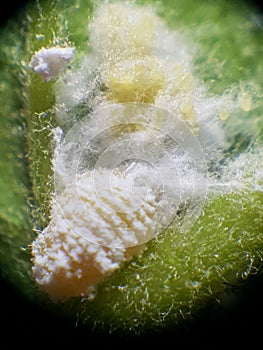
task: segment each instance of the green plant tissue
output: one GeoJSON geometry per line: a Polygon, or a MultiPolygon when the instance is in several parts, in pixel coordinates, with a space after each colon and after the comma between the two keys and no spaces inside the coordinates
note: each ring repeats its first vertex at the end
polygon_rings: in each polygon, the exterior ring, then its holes
{"type": "MultiPolygon", "coordinates": [[[[53,159],[55,146],[53,130],[61,124],[56,115],[64,116],[65,111],[58,102],[64,92],[70,95],[61,102],[68,103],[66,112],[76,124],[94,108],[93,102],[78,103],[70,107],[78,85],[72,80],[72,87],[69,92],[63,84],[71,73],[77,72],[86,55],[93,55],[89,43],[93,40],[88,27],[103,2],[80,0],[53,1],[47,0],[29,3],[25,11],[7,24],[0,34],[0,89],[1,93],[0,126],[1,153],[0,158],[0,252],[1,274],[33,303],[37,301],[68,316],[84,326],[109,333],[133,334],[150,332],[180,325],[214,301],[220,299],[230,286],[242,283],[250,274],[259,273],[262,262],[263,242],[263,98],[262,64],[263,52],[263,29],[262,18],[252,6],[243,1],[231,1],[217,0],[212,2],[200,0],[171,1],[159,1],[157,5],[152,1],[110,2],[141,8],[152,6],[168,32],[177,32],[180,39],[184,37],[191,56],[191,73],[205,90],[209,103],[219,103],[220,98],[225,102],[218,109],[218,120],[226,142],[216,150],[216,158],[209,153],[209,145],[204,144],[208,170],[212,174],[217,194],[206,197],[199,214],[186,232],[181,232],[177,225],[172,224],[147,243],[143,252],[124,262],[121,267],[101,281],[93,298],[78,296],[55,303],[39,287],[33,277],[31,247],[33,241],[49,224],[52,214],[52,196],[54,192],[53,159]],[[52,47],[74,47],[74,57],[59,78],[46,81],[29,67],[33,56],[39,49],[52,47]],[[230,188],[225,191],[220,191],[220,185],[227,183],[230,188]]],[[[145,96],[134,102],[147,103],[163,83],[164,68],[147,59],[148,64],[140,63],[145,59],[143,55],[139,64],[135,64],[133,73],[140,82],[136,85],[128,79],[127,67],[118,62],[108,70],[102,63],[100,75],[104,81],[99,88],[104,99],[105,94],[116,103],[126,101],[133,87],[147,89],[145,96]],[[155,81],[150,84],[146,74],[149,70],[155,81]],[[119,72],[122,68],[119,89],[119,72]]],[[[195,135],[195,123],[190,102],[180,106],[182,115],[195,135]]],[[[72,125],[65,124],[65,129],[69,130],[72,125]]],[[[82,84],[81,75],[76,76],[82,84]]],[[[92,93],[97,94],[96,88],[92,93]]]]}

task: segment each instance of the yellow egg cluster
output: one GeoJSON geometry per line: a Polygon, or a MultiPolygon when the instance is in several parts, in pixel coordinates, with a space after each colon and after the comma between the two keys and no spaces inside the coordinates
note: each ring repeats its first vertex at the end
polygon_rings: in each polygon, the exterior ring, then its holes
{"type": "Polygon", "coordinates": [[[142,59],[131,59],[119,62],[111,66],[109,70],[105,70],[103,73],[104,82],[109,90],[108,95],[109,98],[120,103],[129,102],[136,102],[153,103],[158,92],[160,90],[166,85],[166,76],[163,67],[158,60],[147,56],[142,59]]]}
{"type": "Polygon", "coordinates": [[[161,42],[166,31],[162,22],[151,7],[140,8],[132,4],[122,3],[105,4],[98,9],[89,27],[90,31],[90,43],[101,66],[101,76],[107,92],[107,99],[116,103],[133,102],[149,103],[167,109],[184,119],[194,131],[198,132],[197,118],[192,96],[195,84],[192,74],[185,67],[174,60],[177,55],[176,51],[168,54],[164,53],[161,42]]]}

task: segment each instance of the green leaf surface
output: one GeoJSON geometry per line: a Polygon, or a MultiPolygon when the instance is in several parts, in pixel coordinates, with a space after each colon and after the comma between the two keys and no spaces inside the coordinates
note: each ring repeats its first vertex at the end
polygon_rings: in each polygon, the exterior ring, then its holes
{"type": "Polygon", "coordinates": [[[15,25],[2,32],[1,40],[0,69],[1,106],[0,113],[0,140],[1,146],[0,169],[0,250],[1,274],[7,277],[7,279],[18,285],[26,292],[31,288],[30,283],[30,261],[27,247],[32,239],[32,229],[30,217],[30,209],[31,195],[30,184],[27,169],[27,164],[25,146],[25,123],[21,116],[20,112],[22,105],[22,91],[19,79],[20,71],[20,51],[24,41],[22,35],[15,36],[11,30],[18,29],[15,25]]]}

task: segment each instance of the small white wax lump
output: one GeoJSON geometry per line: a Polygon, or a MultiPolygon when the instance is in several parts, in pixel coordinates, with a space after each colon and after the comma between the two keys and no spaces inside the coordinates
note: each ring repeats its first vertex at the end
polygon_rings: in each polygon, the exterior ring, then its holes
{"type": "Polygon", "coordinates": [[[34,54],[32,58],[30,63],[30,67],[40,76],[46,81],[48,81],[57,77],[61,70],[63,70],[73,58],[74,50],[76,50],[72,47],[54,47],[50,48],[42,48],[34,54]]]}
{"type": "Polygon", "coordinates": [[[154,219],[156,211],[156,202],[154,192],[145,184],[136,184],[132,178],[126,177],[120,173],[116,174],[108,170],[94,170],[76,176],[76,185],[66,188],[63,194],[63,201],[59,202],[54,198],[52,213],[52,218],[48,226],[38,236],[32,244],[33,268],[33,274],[36,281],[41,288],[48,293],[53,300],[62,300],[75,296],[93,297],[96,285],[118,268],[124,262],[130,259],[133,255],[142,251],[143,244],[154,236],[154,219]]]}

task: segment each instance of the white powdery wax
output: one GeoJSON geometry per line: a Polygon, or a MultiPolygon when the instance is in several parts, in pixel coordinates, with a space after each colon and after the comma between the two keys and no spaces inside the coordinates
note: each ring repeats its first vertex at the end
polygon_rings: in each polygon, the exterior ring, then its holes
{"type": "Polygon", "coordinates": [[[114,3],[105,3],[99,6],[89,24],[90,40],[91,45],[97,57],[102,61],[110,58],[116,60],[126,58],[133,56],[137,57],[143,55],[148,55],[157,44],[157,37],[159,28],[162,27],[162,23],[160,19],[152,8],[148,6],[140,7],[133,4],[118,2],[114,3]]]}
{"type": "MultiPolygon", "coordinates": [[[[180,40],[177,32],[169,30],[151,7],[140,7],[133,4],[117,2],[101,4],[95,12],[89,26],[90,47],[93,53],[85,55],[79,69],[69,72],[56,82],[56,116],[60,127],[73,129],[78,120],[82,120],[81,126],[65,146],[63,153],[56,147],[53,162],[54,170],[57,175],[56,190],[59,196],[54,196],[50,223],[33,243],[32,248],[34,277],[39,286],[55,300],[76,296],[92,297],[96,286],[135,254],[141,251],[139,247],[154,237],[160,216],[156,215],[156,209],[160,203],[151,188],[145,184],[150,181],[154,183],[153,168],[162,175],[163,187],[169,195],[165,197],[163,214],[169,217],[180,208],[186,209],[190,202],[204,198],[210,181],[203,170],[203,153],[197,140],[203,145],[205,159],[216,161],[218,156],[218,147],[224,145],[224,138],[220,128],[218,115],[225,101],[224,97],[207,98],[205,89],[193,75],[188,47],[180,40]],[[137,172],[141,169],[144,181],[140,186],[131,177],[96,169],[85,173],[77,167],[80,155],[89,145],[95,154],[102,146],[103,154],[110,155],[107,164],[112,164],[118,153],[122,160],[139,158],[146,155],[146,161],[151,160],[152,170],[137,166],[137,172]],[[113,137],[96,143],[97,136],[114,126],[124,122],[138,124],[134,130],[130,130],[124,138],[116,132],[108,133],[113,137]],[[141,121],[137,114],[134,102],[161,108],[141,121]],[[134,104],[132,108],[121,106],[128,113],[121,113],[117,107],[109,113],[105,109],[103,118],[99,118],[96,112],[103,106],[118,106],[126,102],[134,104]],[[138,138],[139,142],[128,142],[131,133],[139,135],[142,122],[151,138],[138,138]],[[164,143],[165,139],[174,143],[175,152],[164,143]],[[162,108],[171,112],[167,116],[162,112],[162,108]],[[185,123],[177,123],[173,116],[177,118],[185,123]],[[155,123],[149,123],[155,115],[155,123]],[[105,183],[105,177],[112,180],[105,183]],[[126,153],[130,148],[130,158],[126,153]],[[141,150],[149,152],[142,155],[141,150]],[[196,160],[197,153],[202,155],[196,160]],[[153,153],[158,159],[151,158],[153,153]]],[[[46,80],[56,77],[59,71],[64,68],[73,55],[73,49],[54,48],[49,50],[43,49],[36,53],[31,62],[32,68],[46,80]]],[[[83,157],[84,166],[91,159],[83,157]]],[[[155,184],[160,187],[159,177],[155,184]]]]}
{"type": "Polygon", "coordinates": [[[55,47],[51,48],[43,48],[36,52],[32,58],[30,63],[30,67],[40,76],[46,81],[48,81],[57,77],[61,70],[63,70],[73,58],[74,51],[75,49],[71,47],[55,47]]]}
{"type": "Polygon", "coordinates": [[[88,109],[94,110],[104,105],[131,102],[148,103],[167,110],[184,120],[197,137],[205,149],[209,150],[208,156],[214,158],[218,147],[224,147],[224,137],[219,124],[219,115],[229,106],[227,115],[234,109],[228,94],[209,98],[205,88],[192,72],[192,58],[189,52],[194,51],[193,42],[188,42],[179,32],[170,30],[156,14],[153,7],[117,2],[115,3],[104,3],[99,5],[89,23],[89,43],[92,54],[85,55],[79,69],[68,73],[56,83],[57,119],[60,125],[68,127],[76,118],[76,110],[80,111],[82,117],[86,117],[84,106],[88,109]]]}
{"type": "Polygon", "coordinates": [[[76,177],[76,186],[66,188],[63,194],[63,202],[59,203],[54,198],[51,221],[44,231],[40,233],[32,245],[33,265],[33,274],[36,281],[54,300],[61,300],[74,296],[80,296],[93,297],[96,285],[118,268],[124,262],[128,260],[136,253],[141,252],[143,244],[155,235],[155,226],[154,222],[157,203],[154,194],[150,188],[145,185],[140,185],[125,176],[107,171],[95,170],[76,177]]]}

